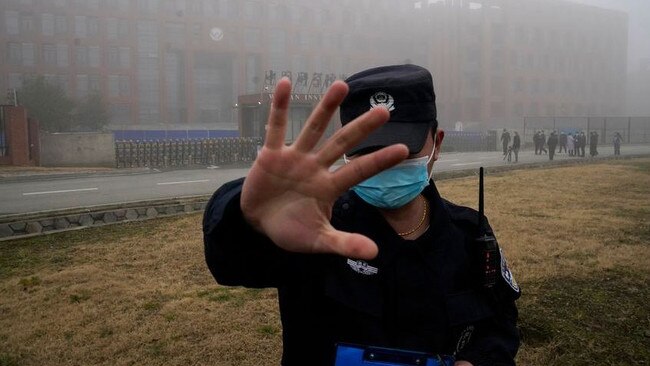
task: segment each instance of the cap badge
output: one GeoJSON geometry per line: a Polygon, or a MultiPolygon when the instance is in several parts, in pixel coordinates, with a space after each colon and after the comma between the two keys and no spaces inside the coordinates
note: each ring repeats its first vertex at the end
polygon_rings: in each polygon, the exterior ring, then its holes
{"type": "Polygon", "coordinates": [[[370,97],[370,101],[371,109],[378,106],[382,106],[391,111],[395,110],[394,103],[394,99],[391,95],[384,92],[378,92],[370,97]]]}

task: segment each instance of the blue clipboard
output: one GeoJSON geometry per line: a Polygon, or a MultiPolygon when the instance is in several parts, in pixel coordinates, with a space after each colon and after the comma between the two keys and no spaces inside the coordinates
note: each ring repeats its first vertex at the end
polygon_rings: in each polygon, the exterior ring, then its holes
{"type": "Polygon", "coordinates": [[[426,353],[406,350],[341,343],[336,344],[336,354],[334,366],[453,366],[454,362],[454,358],[450,356],[445,356],[433,355],[426,353]]]}

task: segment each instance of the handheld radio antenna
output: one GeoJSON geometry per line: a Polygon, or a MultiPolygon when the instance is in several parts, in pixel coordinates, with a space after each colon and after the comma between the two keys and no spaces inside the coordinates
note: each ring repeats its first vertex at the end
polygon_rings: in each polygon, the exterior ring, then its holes
{"type": "Polygon", "coordinates": [[[478,223],[479,231],[482,235],[483,234],[483,230],[484,204],[484,168],[480,166],[479,173],[479,196],[478,219],[478,223]]]}
{"type": "Polygon", "coordinates": [[[478,221],[478,236],[475,242],[478,244],[480,252],[480,261],[482,268],[481,273],[483,286],[486,288],[490,288],[495,285],[499,267],[500,265],[500,259],[497,242],[495,236],[485,228],[484,221],[484,168],[480,166],[479,173],[479,198],[478,221]]]}

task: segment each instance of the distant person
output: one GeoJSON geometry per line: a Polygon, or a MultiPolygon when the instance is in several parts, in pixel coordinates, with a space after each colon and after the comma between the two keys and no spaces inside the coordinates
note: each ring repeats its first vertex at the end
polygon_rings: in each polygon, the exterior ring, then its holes
{"type": "MultiPolygon", "coordinates": [[[[218,189],[207,204],[203,224],[205,258],[213,277],[222,285],[277,289],[283,340],[282,366],[345,366],[351,363],[346,357],[357,355],[354,364],[362,364],[362,353],[371,346],[435,354],[421,365],[468,366],[498,365],[513,366],[520,341],[515,301],[521,293],[498,246],[493,249],[475,241],[479,232],[491,229],[485,220],[480,231],[477,211],[443,200],[431,178],[434,163],[438,159],[444,134],[438,127],[432,77],[428,70],[412,64],[371,68],[331,84],[293,145],[285,145],[291,86],[286,77],[278,82],[273,96],[264,146],[246,177],[227,183],[218,189]],[[342,128],[319,147],[319,142],[339,104],[342,128]],[[334,171],[330,167],[343,156],[347,163],[334,171]]],[[[385,366],[405,364],[394,359],[385,366]]]]}
{"type": "Polygon", "coordinates": [[[596,131],[592,131],[590,134],[590,140],[589,138],[590,148],[590,157],[594,157],[598,155],[597,146],[598,148],[598,139],[599,135],[596,131]]]}
{"type": "Polygon", "coordinates": [[[613,137],[612,142],[614,146],[614,155],[620,155],[620,147],[623,139],[620,133],[616,131],[613,137]]]}
{"type": "Polygon", "coordinates": [[[556,131],[552,131],[549,136],[547,143],[548,147],[548,152],[549,160],[553,160],[555,152],[559,139],[556,131]]]}
{"type": "Polygon", "coordinates": [[[566,133],[565,132],[561,132],[559,136],[559,148],[558,153],[561,153],[563,149],[566,154],[567,152],[567,142],[568,138],[566,133]]]}
{"type": "Polygon", "coordinates": [[[542,130],[540,130],[540,135],[539,139],[540,143],[540,154],[545,153],[543,154],[547,154],[548,153],[546,149],[545,150],[546,140],[546,136],[544,131],[542,130]]]}
{"type": "Polygon", "coordinates": [[[503,153],[504,157],[506,155],[509,143],[510,143],[511,137],[509,133],[506,129],[505,130],[504,128],[501,136],[501,140],[503,149],[503,153]]]}
{"type": "Polygon", "coordinates": [[[514,131],[514,134],[512,148],[512,152],[514,153],[515,159],[515,163],[519,162],[518,161],[518,153],[520,149],[521,145],[521,141],[517,131],[514,131]]]}
{"type": "Polygon", "coordinates": [[[585,157],[585,151],[587,142],[587,138],[585,133],[584,131],[580,131],[578,139],[579,143],[578,146],[580,153],[579,155],[582,157],[585,157]]]}
{"type": "Polygon", "coordinates": [[[567,151],[569,156],[575,156],[575,140],[573,134],[569,133],[567,137],[567,151]]]}
{"type": "Polygon", "coordinates": [[[537,132],[536,130],[533,136],[533,140],[535,152],[535,155],[539,155],[541,153],[540,144],[540,131],[538,130],[537,132]]]}

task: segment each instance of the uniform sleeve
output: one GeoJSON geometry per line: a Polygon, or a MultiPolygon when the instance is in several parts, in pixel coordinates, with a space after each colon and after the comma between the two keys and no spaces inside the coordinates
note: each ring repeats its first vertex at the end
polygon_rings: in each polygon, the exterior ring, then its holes
{"type": "Polygon", "coordinates": [[[520,337],[517,325],[518,312],[515,302],[521,295],[521,291],[508,266],[502,251],[500,250],[501,273],[494,287],[490,289],[483,289],[487,301],[492,309],[494,315],[477,323],[469,342],[457,355],[457,359],[471,362],[474,366],[515,365],[514,359],[520,344],[520,337]]]}
{"type": "Polygon", "coordinates": [[[243,178],[225,184],[216,191],[206,206],[203,219],[204,249],[207,266],[218,283],[224,285],[254,287],[278,287],[282,281],[287,267],[288,253],[276,246],[269,238],[258,232],[244,220],[240,207],[240,200],[243,178]]]}

